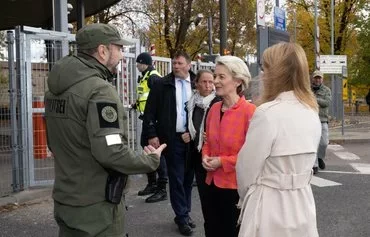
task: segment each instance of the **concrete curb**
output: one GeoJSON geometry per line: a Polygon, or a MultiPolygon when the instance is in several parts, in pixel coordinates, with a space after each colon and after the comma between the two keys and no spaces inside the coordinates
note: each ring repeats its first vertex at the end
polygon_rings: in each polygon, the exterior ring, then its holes
{"type": "Polygon", "coordinates": [[[329,140],[329,143],[342,144],[351,144],[366,143],[370,143],[370,138],[360,138],[356,139],[350,138],[352,139],[344,138],[334,138],[329,140]]]}
{"type": "Polygon", "coordinates": [[[38,199],[43,198],[50,197],[52,193],[52,187],[47,186],[47,187],[38,188],[25,190],[18,193],[13,193],[6,197],[1,197],[0,200],[0,207],[3,206],[13,204],[18,204],[16,205],[22,204],[38,199]]]}

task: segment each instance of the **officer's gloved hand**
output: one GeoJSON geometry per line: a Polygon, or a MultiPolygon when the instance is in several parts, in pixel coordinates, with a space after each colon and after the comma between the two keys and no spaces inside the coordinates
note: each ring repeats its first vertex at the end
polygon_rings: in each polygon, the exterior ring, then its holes
{"type": "Polygon", "coordinates": [[[131,103],[131,108],[135,110],[137,109],[137,105],[138,104],[134,103],[132,105],[131,103]]]}

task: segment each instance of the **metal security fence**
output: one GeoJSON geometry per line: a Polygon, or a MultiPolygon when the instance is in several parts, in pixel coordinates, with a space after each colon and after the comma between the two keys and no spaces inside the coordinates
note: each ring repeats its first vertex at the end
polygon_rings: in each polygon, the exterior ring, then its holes
{"type": "MultiPolygon", "coordinates": [[[[50,70],[54,64],[61,56],[66,54],[65,49],[69,49],[70,54],[76,53],[75,40],[76,35],[23,26],[8,32],[7,38],[8,50],[8,60],[0,63],[0,197],[8,195],[13,192],[17,192],[33,186],[48,185],[54,183],[54,158],[47,146],[44,113],[44,94],[48,90],[47,79],[50,70]],[[70,47],[61,47],[66,45],[70,47]]],[[[130,46],[128,52],[124,52],[124,58],[121,63],[115,84],[128,118],[126,126],[128,127],[127,134],[129,147],[140,152],[141,121],[136,111],[129,108],[137,99],[136,90],[139,73],[136,67],[136,57],[141,52],[140,41],[134,40],[134,45],[130,46]]],[[[171,72],[172,68],[171,59],[153,56],[155,68],[164,76],[171,72]]],[[[199,69],[215,67],[212,63],[192,62],[192,69],[195,73],[199,69]]]]}
{"type": "Polygon", "coordinates": [[[12,86],[9,82],[9,66],[7,61],[3,61],[0,65],[1,70],[0,71],[0,111],[0,175],[1,173],[0,182],[0,196],[7,195],[13,191],[12,185],[13,181],[13,166],[12,153],[18,151],[18,147],[13,147],[11,139],[13,138],[12,133],[12,128],[15,124],[14,123],[16,120],[13,119],[18,115],[13,114],[11,118],[10,107],[10,101],[15,101],[9,97],[14,95],[11,89],[12,86]]]}
{"type": "Polygon", "coordinates": [[[15,62],[15,57],[19,57],[21,55],[15,53],[15,38],[13,32],[8,32],[7,38],[8,48],[8,61],[2,63],[2,71],[7,72],[5,79],[1,82],[1,116],[0,135],[1,139],[0,144],[1,148],[0,155],[0,172],[1,176],[0,183],[0,195],[3,196],[15,191],[19,191],[23,188],[24,178],[24,166],[26,162],[23,160],[25,151],[24,147],[25,141],[22,135],[24,130],[24,118],[26,113],[24,109],[24,95],[22,92],[24,88],[19,87],[20,80],[19,73],[16,73],[15,69],[24,66],[15,62]]]}
{"type": "MultiPolygon", "coordinates": [[[[129,147],[137,151],[141,151],[140,141],[140,137],[142,129],[142,121],[138,119],[139,114],[134,110],[130,109],[130,105],[134,104],[137,97],[136,93],[136,89],[138,82],[137,78],[141,75],[136,69],[136,58],[140,51],[136,50],[140,47],[138,43],[135,48],[130,51],[135,51],[135,53],[125,53],[124,58],[122,63],[121,72],[117,79],[117,88],[120,93],[123,104],[126,109],[127,114],[128,118],[128,125],[127,123],[129,134],[128,132],[129,147]]],[[[171,58],[153,56],[153,62],[154,66],[159,73],[163,76],[169,74],[172,70],[172,62],[171,58]]],[[[212,70],[215,66],[214,63],[197,62],[193,61],[191,64],[191,70],[196,73],[199,70],[204,69],[208,69],[212,70]]]]}
{"type": "Polygon", "coordinates": [[[17,54],[21,55],[17,58],[17,62],[25,67],[16,68],[20,78],[20,84],[24,97],[24,109],[26,113],[24,127],[23,135],[25,142],[24,146],[25,152],[25,166],[23,167],[24,173],[24,187],[48,184],[52,184],[54,180],[54,159],[52,153],[48,150],[46,138],[46,128],[44,116],[45,111],[44,104],[44,93],[48,90],[47,81],[48,74],[55,62],[68,52],[63,52],[64,48],[64,44],[70,45],[71,53],[76,50],[73,50],[75,38],[72,34],[50,31],[29,27],[16,27],[16,38],[19,38],[17,45],[17,54]]]}
{"type": "Polygon", "coordinates": [[[138,73],[136,69],[136,64],[135,62],[137,53],[124,53],[124,58],[121,63],[120,72],[118,75],[116,85],[118,91],[124,107],[126,112],[127,120],[126,127],[127,125],[127,134],[125,134],[128,140],[128,146],[134,150],[138,150],[138,146],[136,136],[137,138],[137,133],[141,131],[140,129],[138,130],[137,126],[139,125],[136,112],[134,110],[130,109],[130,105],[134,103],[136,99],[136,78],[138,77],[138,73]]]}
{"type": "Polygon", "coordinates": [[[154,65],[156,69],[160,74],[162,76],[164,76],[170,73],[172,69],[172,62],[170,58],[166,58],[162,57],[153,56],[154,65]]]}
{"type": "Polygon", "coordinates": [[[7,71],[6,83],[9,90],[5,90],[6,86],[2,83],[0,92],[1,96],[0,125],[0,196],[5,196],[12,192],[20,191],[31,186],[53,183],[54,177],[54,163],[52,155],[47,148],[44,115],[44,94],[47,89],[47,84],[46,82],[49,71],[56,60],[62,53],[62,45],[74,41],[74,35],[42,30],[37,28],[25,27],[16,27],[15,31],[9,31],[7,35],[8,53],[8,61],[3,64],[1,68],[7,71]]]}

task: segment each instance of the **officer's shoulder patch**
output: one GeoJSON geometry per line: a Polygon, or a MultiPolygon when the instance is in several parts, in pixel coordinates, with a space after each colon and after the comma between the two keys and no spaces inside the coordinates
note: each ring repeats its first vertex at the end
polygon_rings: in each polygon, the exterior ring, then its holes
{"type": "Polygon", "coordinates": [[[113,103],[112,103],[101,102],[96,104],[99,117],[99,120],[100,128],[119,128],[119,124],[117,108],[117,104],[113,103]]]}

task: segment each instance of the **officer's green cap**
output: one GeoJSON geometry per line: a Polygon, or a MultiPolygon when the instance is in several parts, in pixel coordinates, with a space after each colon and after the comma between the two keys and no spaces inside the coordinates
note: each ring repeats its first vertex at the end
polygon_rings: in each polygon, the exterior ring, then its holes
{"type": "Polygon", "coordinates": [[[96,24],[90,24],[83,27],[77,32],[76,37],[76,42],[79,49],[91,49],[95,48],[100,45],[105,45],[114,44],[123,46],[124,45],[131,45],[132,43],[123,39],[122,39],[121,35],[117,29],[114,25],[108,24],[94,23],[96,24]]]}

